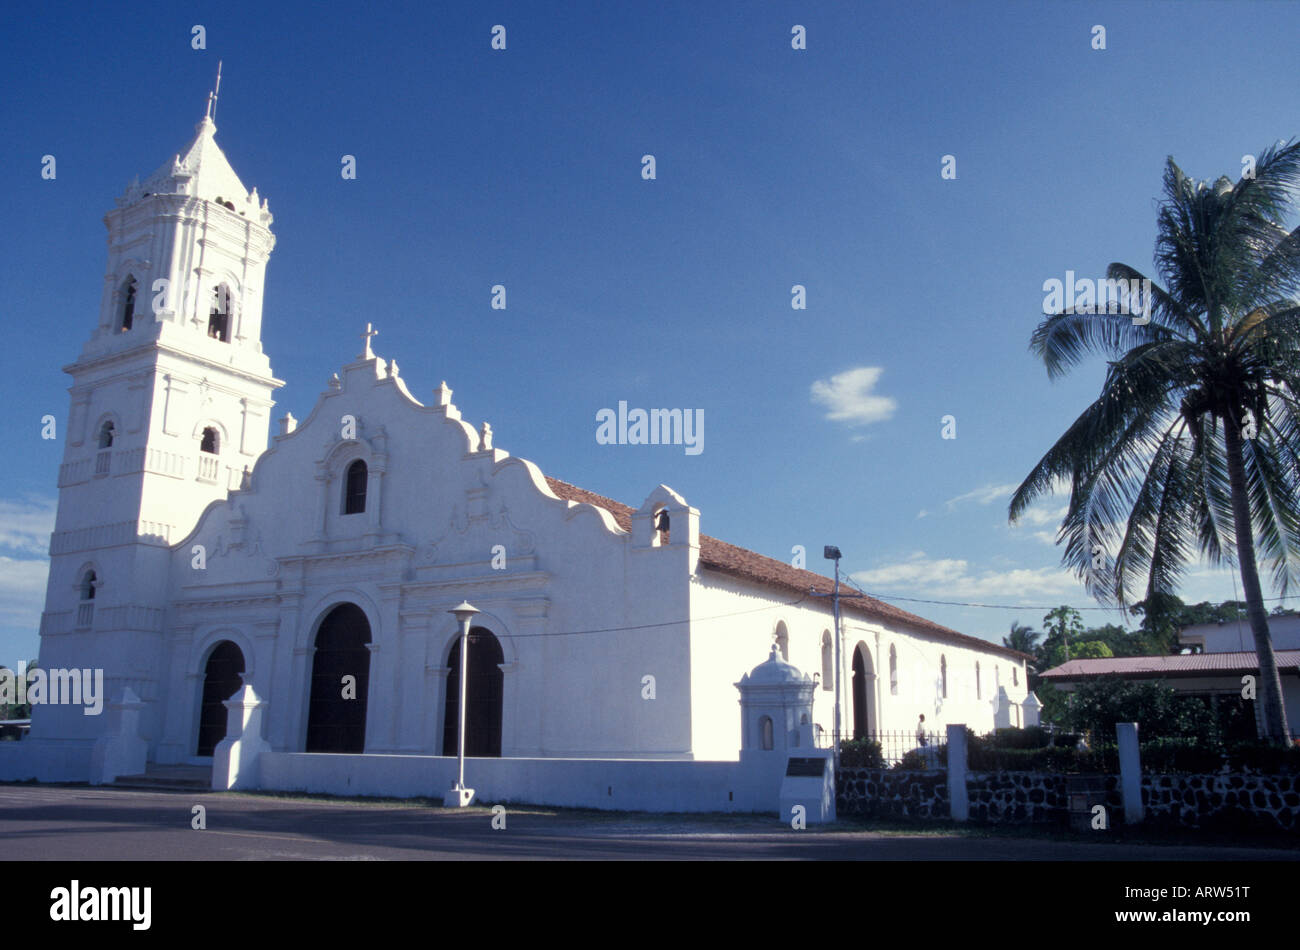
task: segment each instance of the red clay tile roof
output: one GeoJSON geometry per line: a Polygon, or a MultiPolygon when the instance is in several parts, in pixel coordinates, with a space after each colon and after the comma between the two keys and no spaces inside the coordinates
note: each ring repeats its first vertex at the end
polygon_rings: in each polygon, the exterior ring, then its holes
{"type": "MultiPolygon", "coordinates": [[[[708,569],[740,578],[765,586],[805,595],[811,590],[821,593],[831,593],[834,585],[833,580],[810,571],[795,568],[783,562],[705,535],[700,534],[700,565],[708,569]]],[[[1033,659],[1024,654],[982,639],[963,634],[866,595],[858,595],[846,600],[846,584],[841,578],[841,611],[905,627],[957,644],[1018,659],[1033,659]]],[[[555,494],[565,500],[593,505],[607,510],[622,529],[630,531],[634,508],[552,477],[546,476],[547,483],[555,494]]]]}
{"type": "MultiPolygon", "coordinates": [[[[1041,674],[1043,678],[1065,681],[1084,679],[1104,675],[1113,675],[1126,677],[1177,676],[1207,676],[1257,672],[1259,667],[1255,651],[1173,655],[1153,655],[1070,660],[1041,674]]],[[[1300,671],[1300,650],[1282,650],[1274,652],[1279,671],[1300,671]]]]}

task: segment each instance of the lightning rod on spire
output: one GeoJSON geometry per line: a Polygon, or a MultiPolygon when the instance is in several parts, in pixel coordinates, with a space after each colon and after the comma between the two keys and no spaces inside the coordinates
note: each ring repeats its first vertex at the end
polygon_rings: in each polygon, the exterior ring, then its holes
{"type": "Polygon", "coordinates": [[[219,59],[218,68],[214,90],[209,93],[206,117],[215,122],[216,103],[219,97],[219,90],[221,78],[221,73],[222,61],[219,59]]]}

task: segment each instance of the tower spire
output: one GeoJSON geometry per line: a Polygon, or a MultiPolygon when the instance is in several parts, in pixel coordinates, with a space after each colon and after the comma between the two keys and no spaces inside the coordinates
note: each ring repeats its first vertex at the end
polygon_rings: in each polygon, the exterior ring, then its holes
{"type": "Polygon", "coordinates": [[[219,60],[214,90],[209,93],[207,107],[206,118],[215,123],[216,104],[219,97],[219,90],[221,78],[221,73],[222,61],[219,60]]]}

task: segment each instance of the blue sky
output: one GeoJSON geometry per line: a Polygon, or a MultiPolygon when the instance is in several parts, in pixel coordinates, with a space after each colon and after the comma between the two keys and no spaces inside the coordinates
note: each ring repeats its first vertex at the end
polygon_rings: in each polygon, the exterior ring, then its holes
{"type": "MultiPolygon", "coordinates": [[[[220,4],[46,4],[0,13],[1,282],[9,304],[0,391],[11,464],[0,470],[0,663],[34,656],[62,443],[38,438],[42,414],[66,420],[69,364],[96,322],[106,254],[102,217],[133,176],[149,174],[191,140],[217,65],[224,60],[217,139],[244,182],[269,200],[278,244],[268,267],[263,345],[284,386],[275,412],[305,418],[331,372],[355,356],[365,322],[421,399],[445,378],[467,420],[492,423],[497,445],[558,477],[636,505],[661,481],[702,510],[702,531],[785,560],[801,544],[818,570],[822,545],[833,543],[865,589],[883,596],[1020,605],[1016,610],[896,603],[962,631],[999,640],[1013,619],[1038,625],[1046,605],[1096,606],[1061,568],[1052,537],[1062,497],[1008,528],[1007,495],[1101,386],[1100,362],[1053,384],[1026,349],[1050,278],[1101,275],[1112,260],[1151,270],[1156,202],[1166,155],[1198,178],[1240,177],[1243,155],[1298,134],[1300,7],[1284,3],[517,3],[308,5],[224,2],[220,4]],[[704,450],[596,443],[596,412],[627,405],[704,410],[704,450]],[[807,50],[791,50],[792,25],[807,27],[807,50]],[[494,24],[506,26],[507,50],[489,48],[494,24]],[[507,310],[490,309],[494,284],[507,287],[507,310]],[[806,286],[807,310],[791,309],[792,285],[806,286]],[[342,155],[356,156],[357,179],[340,177],[342,155]],[[57,179],[41,180],[43,155],[56,156],[57,179]],[[943,415],[956,416],[957,439],[940,438],[943,415]],[[642,155],[655,155],[657,179],[642,180],[642,155]],[[206,50],[191,49],[192,25],[206,27],[206,50]],[[955,156],[957,178],[940,178],[942,156],[955,156]],[[1106,50],[1092,49],[1092,26],[1106,27],[1106,50]]],[[[1194,570],[1182,595],[1190,600],[1232,597],[1232,576],[1194,570]]],[[[1088,611],[1088,623],[1117,619],[1112,612],[1088,611]]]]}

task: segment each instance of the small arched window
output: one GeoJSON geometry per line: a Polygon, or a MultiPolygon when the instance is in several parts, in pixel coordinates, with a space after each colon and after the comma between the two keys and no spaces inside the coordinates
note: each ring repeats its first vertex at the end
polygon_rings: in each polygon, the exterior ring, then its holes
{"type": "Polygon", "coordinates": [[[105,421],[100,430],[98,438],[98,448],[105,449],[112,447],[115,434],[115,427],[111,421],[105,421]]]}
{"type": "Polygon", "coordinates": [[[978,660],[975,665],[975,676],[976,694],[977,700],[982,699],[981,670],[978,660]]]}
{"type": "Polygon", "coordinates": [[[774,750],[774,731],[773,720],[767,716],[763,716],[759,718],[760,738],[761,748],[764,750],[774,750]]]}
{"type": "Polygon", "coordinates": [[[898,695],[898,680],[896,647],[891,643],[889,653],[889,665],[890,687],[891,695],[898,695]]]}
{"type": "Polygon", "coordinates": [[[831,634],[827,631],[823,633],[821,648],[822,686],[824,691],[833,691],[833,648],[831,634]]]}
{"type": "Polygon", "coordinates": [[[346,471],[343,515],[365,512],[368,472],[366,463],[359,459],[351,463],[346,471]]]}
{"type": "Polygon", "coordinates": [[[775,641],[780,657],[788,662],[789,658],[789,638],[787,629],[784,622],[779,622],[775,634],[775,641]]]}
{"type": "Polygon", "coordinates": [[[217,430],[213,427],[205,427],[202,432],[200,448],[201,452],[215,455],[219,453],[219,436],[217,430]]]}
{"type": "Polygon", "coordinates": [[[137,283],[134,277],[129,275],[126,280],[124,287],[124,297],[121,318],[119,325],[119,332],[125,332],[132,329],[136,301],[137,283]]]}
{"type": "Polygon", "coordinates": [[[941,675],[941,697],[945,699],[948,697],[948,690],[947,669],[946,656],[941,655],[940,671],[941,675]]]}
{"type": "Polygon", "coordinates": [[[1013,686],[1018,686],[1018,670],[1016,667],[1012,667],[1013,686]]]}
{"type": "Polygon", "coordinates": [[[80,590],[81,601],[90,601],[94,599],[97,585],[97,578],[94,570],[88,570],[83,577],[80,590]]]}
{"type": "Polygon", "coordinates": [[[230,291],[223,283],[214,289],[213,300],[210,310],[208,328],[208,336],[222,342],[229,342],[229,301],[230,291]]]}

